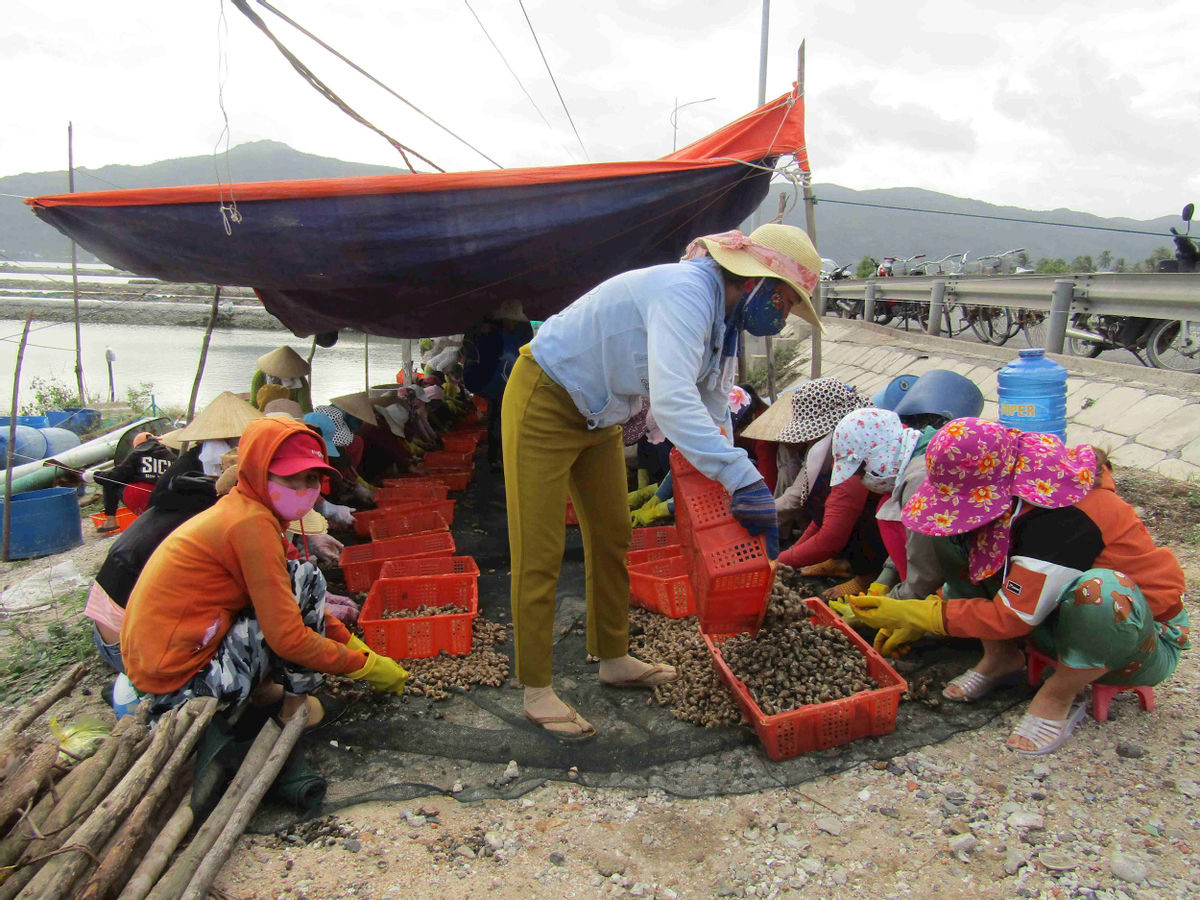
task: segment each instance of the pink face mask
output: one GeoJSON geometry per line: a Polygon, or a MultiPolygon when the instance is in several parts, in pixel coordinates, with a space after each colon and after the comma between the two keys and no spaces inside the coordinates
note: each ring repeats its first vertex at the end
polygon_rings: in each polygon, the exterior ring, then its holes
{"type": "Polygon", "coordinates": [[[274,482],[268,482],[268,488],[270,500],[274,510],[282,520],[289,522],[301,519],[305,515],[314,508],[319,496],[319,488],[304,489],[296,490],[274,482]]]}

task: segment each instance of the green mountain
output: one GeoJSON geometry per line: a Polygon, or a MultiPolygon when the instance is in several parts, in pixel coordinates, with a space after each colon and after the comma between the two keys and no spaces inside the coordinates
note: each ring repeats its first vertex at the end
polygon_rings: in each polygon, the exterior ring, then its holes
{"type": "MultiPolygon", "coordinates": [[[[1167,227],[1180,221],[1174,214],[1150,221],[1108,219],[1069,210],[1033,211],[912,188],[857,191],[831,184],[815,184],[818,245],[822,255],[846,264],[864,257],[907,256],[924,252],[930,260],[967,249],[972,258],[1023,246],[1034,260],[1042,256],[1070,260],[1079,255],[1099,256],[1105,249],[1131,263],[1147,258],[1156,248],[1170,245],[1167,227]],[[1162,237],[1063,227],[1061,223],[1152,232],[1162,237]],[[1012,223],[1003,219],[1031,219],[1052,224],[1012,223]],[[969,213],[984,219],[937,213],[969,213]],[[877,206],[900,207],[916,211],[882,209],[877,206]]],[[[242,144],[229,151],[228,166],[235,181],[265,181],[400,173],[404,169],[355,163],[303,153],[273,140],[242,144]]],[[[215,183],[227,171],[224,154],[167,160],[143,166],[115,165],[76,171],[76,189],[86,191],[215,183]]],[[[0,204],[0,259],[68,261],[71,247],[65,236],[38,220],[22,202],[10,198],[0,204]]],[[[62,193],[68,189],[65,170],[0,177],[0,194],[35,196],[62,193]]],[[[790,186],[773,187],[761,208],[764,222],[775,219],[781,191],[794,203],[790,186]]],[[[802,203],[785,214],[788,224],[805,225],[802,203]]]]}

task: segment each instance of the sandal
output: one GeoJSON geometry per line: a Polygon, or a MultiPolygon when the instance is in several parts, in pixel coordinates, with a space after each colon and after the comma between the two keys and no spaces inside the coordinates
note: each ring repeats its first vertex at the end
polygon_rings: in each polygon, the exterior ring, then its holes
{"type": "Polygon", "coordinates": [[[528,720],[551,736],[561,741],[573,742],[587,740],[595,737],[597,733],[596,728],[582,718],[574,707],[566,703],[569,715],[536,716],[526,710],[524,714],[528,720]],[[552,724],[574,724],[579,731],[573,733],[550,729],[545,726],[552,724]]]}
{"type": "Polygon", "coordinates": [[[97,533],[106,535],[118,532],[121,528],[121,524],[116,524],[109,526],[98,526],[95,530],[97,533]]]}
{"type": "Polygon", "coordinates": [[[1066,720],[1051,720],[1025,713],[1008,740],[1018,737],[1026,738],[1036,746],[1034,750],[1017,749],[1006,742],[1006,747],[1023,756],[1040,756],[1050,754],[1059,749],[1071,735],[1078,722],[1086,715],[1087,707],[1086,702],[1078,702],[1071,707],[1066,720]]]}
{"type": "Polygon", "coordinates": [[[679,677],[679,672],[673,666],[662,664],[653,664],[636,678],[619,681],[607,681],[600,679],[602,685],[625,688],[653,688],[676,681],[679,677]]]}
{"type": "Polygon", "coordinates": [[[941,695],[946,699],[957,702],[972,702],[983,698],[1001,686],[1009,686],[1017,684],[1024,675],[1023,670],[1000,676],[985,676],[973,669],[967,671],[953,679],[947,684],[947,688],[952,685],[957,686],[962,692],[962,697],[957,697],[947,693],[944,688],[941,695]]]}

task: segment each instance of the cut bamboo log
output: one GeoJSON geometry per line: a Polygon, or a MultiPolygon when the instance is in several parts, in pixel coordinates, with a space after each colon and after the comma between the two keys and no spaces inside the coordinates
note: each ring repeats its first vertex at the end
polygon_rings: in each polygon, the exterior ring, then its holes
{"type": "Polygon", "coordinates": [[[128,817],[114,835],[100,865],[78,895],[79,900],[102,900],[128,871],[132,853],[158,809],[174,788],[201,737],[217,710],[218,700],[212,697],[191,699],[182,710],[184,715],[191,714],[187,730],[177,742],[168,760],[128,817]]]}
{"type": "Polygon", "coordinates": [[[191,792],[187,791],[174,813],[160,831],[125,886],[117,900],[144,900],[167,867],[171,857],[182,842],[193,823],[194,816],[191,804],[191,792]]]}
{"type": "Polygon", "coordinates": [[[225,823],[252,780],[265,763],[281,732],[275,721],[268,720],[264,724],[220,801],[201,826],[184,851],[174,860],[148,896],[148,900],[177,900],[187,887],[194,873],[219,836],[225,823]]]}
{"type": "Polygon", "coordinates": [[[31,800],[37,797],[50,779],[59,751],[59,741],[52,737],[39,744],[29,755],[19,770],[7,780],[0,792],[0,827],[6,827],[10,819],[31,800]]]}
{"type": "Polygon", "coordinates": [[[75,883],[90,867],[97,852],[145,792],[166,760],[176,739],[177,710],[171,710],[160,717],[148,748],[73,834],[69,845],[62,848],[64,852],[47,861],[29,883],[22,895],[30,900],[57,900],[75,896],[75,883]]]}
{"type": "Polygon", "coordinates": [[[6,752],[10,742],[43,713],[72,690],[86,671],[86,664],[78,663],[51,687],[40,695],[28,706],[18,710],[0,733],[0,755],[6,752]]]}
{"type": "Polygon", "coordinates": [[[182,900],[205,900],[215,879],[250,820],[286,762],[301,735],[308,718],[307,706],[302,706],[286,725],[262,767],[257,773],[237,803],[212,848],[202,860],[183,895],[182,900]]]}

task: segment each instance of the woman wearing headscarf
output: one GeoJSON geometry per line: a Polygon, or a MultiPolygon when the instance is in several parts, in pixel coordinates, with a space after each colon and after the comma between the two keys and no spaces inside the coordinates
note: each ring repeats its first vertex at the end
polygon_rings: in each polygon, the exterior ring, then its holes
{"type": "Polygon", "coordinates": [[[754,534],[766,534],[769,556],[776,556],[778,533],[772,494],[743,451],[732,446],[728,395],[736,365],[739,333],[777,334],[792,310],[819,324],[808,300],[818,278],[820,259],[804,231],[791,226],[763,225],[748,237],[736,231],[693,240],[683,262],[625,272],[609,279],[546,321],[516,361],[505,392],[502,430],[512,570],[512,595],[517,677],[525,685],[524,712],[531,721],[565,740],[594,736],[596,729],[556,695],[551,685],[555,589],[564,546],[563,518],[569,488],[582,529],[587,574],[588,652],[600,658],[599,678],[604,685],[652,688],[679,677],[672,667],[644,662],[628,655],[628,573],[624,562],[631,534],[620,427],[648,396],[658,426],[690,463],[730,491],[732,515],[754,534]]]}
{"type": "Polygon", "coordinates": [[[1001,684],[1019,678],[1026,665],[1020,642],[1028,638],[1043,652],[1058,658],[1054,674],[1042,685],[1006,746],[1028,756],[1051,753],[1065,742],[1087,709],[1075,700],[1088,684],[1154,685],[1171,675],[1188,643],[1188,617],[1183,605],[1184,575],[1171,550],[1156,546],[1133,509],[1117,495],[1110,470],[1088,445],[1067,448],[1053,435],[1018,432],[979,418],[952,420],[935,435],[926,452],[927,479],[904,508],[903,521],[909,529],[936,537],[949,576],[941,592],[924,598],[854,597],[850,604],[869,627],[919,630],[933,634],[981,638],[983,659],[950,683],[942,694],[953,701],[979,700],[1001,684]]]}

